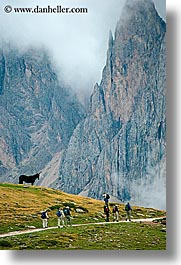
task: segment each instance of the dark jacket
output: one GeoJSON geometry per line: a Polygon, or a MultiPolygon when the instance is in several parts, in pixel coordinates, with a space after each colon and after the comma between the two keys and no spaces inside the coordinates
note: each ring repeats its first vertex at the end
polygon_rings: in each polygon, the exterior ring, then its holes
{"type": "Polygon", "coordinates": [[[125,207],[125,211],[129,211],[132,210],[132,209],[129,203],[127,203],[125,207]]]}

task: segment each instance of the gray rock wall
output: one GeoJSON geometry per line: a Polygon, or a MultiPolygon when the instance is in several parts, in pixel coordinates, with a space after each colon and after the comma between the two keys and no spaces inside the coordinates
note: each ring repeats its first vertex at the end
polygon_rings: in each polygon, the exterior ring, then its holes
{"type": "Polygon", "coordinates": [[[1,144],[0,151],[0,176],[2,181],[12,174],[12,178],[7,179],[13,181],[15,176],[21,174],[33,174],[45,167],[49,161],[53,158],[54,154],[66,148],[73,131],[84,116],[84,110],[76,98],[70,95],[70,91],[59,82],[54,68],[48,56],[46,51],[33,49],[21,52],[14,47],[4,45],[0,51],[0,106],[1,110],[0,123],[1,130],[0,135],[0,140],[1,144]]]}
{"type": "Polygon", "coordinates": [[[110,32],[106,66],[103,69],[101,85],[96,84],[90,99],[90,109],[88,115],[85,120],[81,122],[75,130],[71,138],[62,164],[60,168],[60,177],[59,182],[55,182],[55,186],[61,188],[70,193],[81,193],[92,197],[101,198],[103,192],[108,192],[122,201],[131,200],[139,204],[164,208],[165,206],[166,152],[165,148],[166,140],[166,125],[165,114],[166,110],[165,101],[165,92],[166,84],[165,39],[166,25],[158,15],[153,4],[149,1],[128,1],[120,20],[117,24],[114,37],[110,32]],[[163,194],[158,203],[159,194],[163,194]]]}

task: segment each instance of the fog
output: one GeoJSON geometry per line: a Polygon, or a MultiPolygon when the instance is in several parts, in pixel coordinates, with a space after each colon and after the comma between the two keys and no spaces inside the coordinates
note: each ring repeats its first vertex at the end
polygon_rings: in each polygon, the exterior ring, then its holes
{"type": "Polygon", "coordinates": [[[135,203],[135,204],[145,206],[143,207],[147,207],[156,208],[162,210],[166,210],[166,162],[164,158],[163,161],[152,167],[151,166],[147,168],[147,175],[140,181],[141,180],[134,181],[131,191],[136,194],[137,198],[133,199],[135,203]]]}
{"type": "Polygon", "coordinates": [[[147,165],[147,173],[141,178],[135,179],[135,177],[132,181],[126,180],[124,175],[119,172],[114,172],[111,174],[111,178],[112,182],[114,195],[116,196],[118,190],[119,191],[125,189],[125,188],[131,191],[131,198],[130,200],[131,204],[145,207],[149,207],[158,209],[162,210],[166,210],[166,160],[165,158],[160,162],[151,167],[151,163],[147,165]]]}
{"type": "MultiPolygon", "coordinates": [[[[25,49],[30,46],[34,46],[39,48],[44,47],[50,51],[53,61],[56,65],[59,73],[60,79],[62,79],[76,91],[80,93],[90,93],[95,83],[100,81],[102,70],[105,64],[108,38],[110,30],[114,31],[117,22],[120,17],[122,8],[124,4],[125,0],[51,0],[34,0],[30,1],[22,0],[1,0],[0,5],[0,35],[2,39],[16,45],[21,49],[25,49]],[[47,7],[49,4],[52,8],[60,5],[63,7],[83,7],[88,9],[88,13],[82,14],[57,14],[53,13],[47,14],[34,14],[13,13],[5,13],[3,8],[7,5],[14,7],[41,7],[47,7]]],[[[165,20],[165,0],[154,0],[159,13],[165,20]]]]}

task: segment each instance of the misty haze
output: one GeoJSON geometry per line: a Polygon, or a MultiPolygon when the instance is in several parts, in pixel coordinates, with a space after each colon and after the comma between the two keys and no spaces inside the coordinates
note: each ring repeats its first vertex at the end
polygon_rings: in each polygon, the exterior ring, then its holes
{"type": "MultiPolygon", "coordinates": [[[[32,0],[31,4],[24,0],[19,0],[15,1],[9,0],[8,4],[14,7],[35,7],[38,5],[41,7],[46,7],[49,5],[55,7],[60,4],[64,7],[84,7],[88,8],[88,13],[84,14],[12,14],[7,14],[1,11],[0,21],[1,25],[0,31],[1,39],[5,41],[18,46],[21,51],[30,47],[44,48],[48,49],[60,75],[67,84],[80,95],[81,94],[90,95],[96,82],[100,82],[101,78],[102,70],[105,64],[106,60],[107,43],[110,29],[114,32],[116,24],[120,16],[122,8],[126,0],[86,0],[88,1],[81,0],[69,1],[63,0],[60,2],[56,0],[51,1],[32,0]]],[[[155,3],[161,16],[165,21],[165,0],[154,0],[155,3]]],[[[1,6],[3,7],[7,4],[7,0],[1,0],[1,6]]]]}

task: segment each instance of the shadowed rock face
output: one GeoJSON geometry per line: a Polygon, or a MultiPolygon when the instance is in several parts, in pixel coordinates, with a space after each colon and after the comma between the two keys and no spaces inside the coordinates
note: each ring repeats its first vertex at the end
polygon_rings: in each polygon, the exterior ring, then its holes
{"type": "Polygon", "coordinates": [[[166,154],[165,147],[166,141],[165,136],[166,130],[165,111],[166,113],[165,98],[166,79],[165,58],[166,54],[165,49],[165,38],[166,26],[162,19],[158,16],[153,4],[149,1],[129,1],[123,12],[120,21],[117,23],[114,38],[110,32],[106,66],[103,70],[101,83],[95,85],[94,90],[90,98],[90,107],[87,117],[81,121],[74,131],[60,167],[60,179],[53,185],[71,193],[79,193],[98,198],[102,198],[102,193],[106,191],[123,201],[131,199],[134,203],[162,208],[165,208],[165,180],[166,176],[165,167],[166,154]]]}
{"type": "MultiPolygon", "coordinates": [[[[68,91],[58,80],[57,76],[48,56],[46,51],[33,49],[22,52],[13,47],[6,45],[3,46],[0,50],[0,111],[1,109],[0,124],[1,131],[0,136],[0,173],[1,181],[5,177],[11,174],[34,174],[44,167],[52,158],[54,154],[66,148],[73,131],[83,117],[83,110],[79,103],[69,95],[68,91]],[[16,169],[14,173],[10,171],[16,169]]],[[[13,180],[8,178],[8,181],[13,180]]]]}

